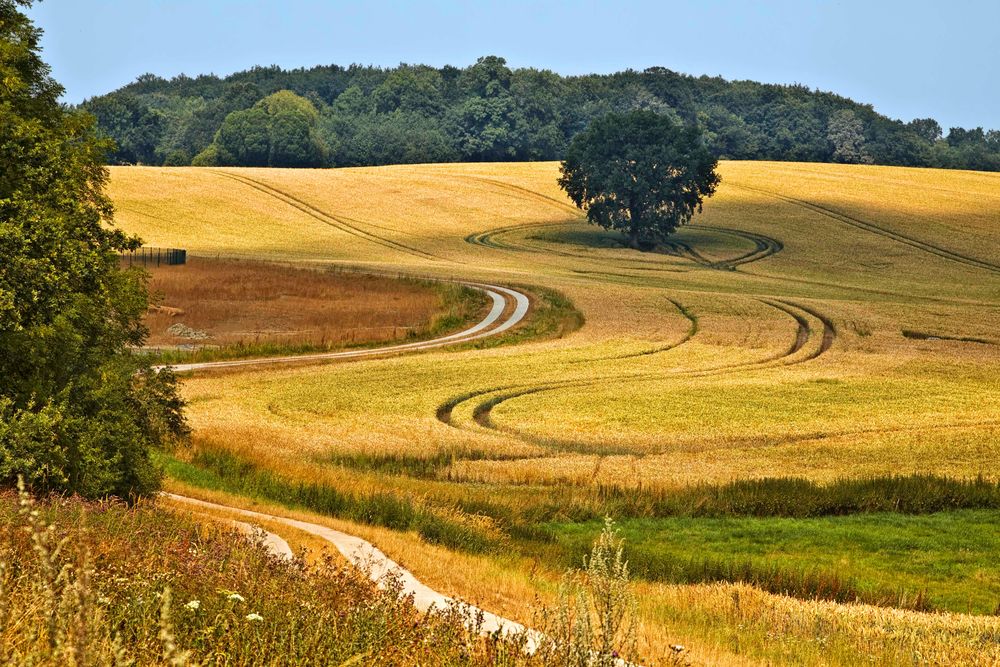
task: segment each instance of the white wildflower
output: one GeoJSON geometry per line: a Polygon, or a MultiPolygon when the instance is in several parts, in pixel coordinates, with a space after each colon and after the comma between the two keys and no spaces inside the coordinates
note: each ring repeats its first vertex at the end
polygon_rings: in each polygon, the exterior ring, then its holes
{"type": "Polygon", "coordinates": [[[194,611],[200,609],[200,600],[191,600],[183,606],[189,610],[194,611]]]}
{"type": "Polygon", "coordinates": [[[253,613],[248,614],[245,618],[250,621],[263,621],[263,617],[254,611],[253,613]]]}
{"type": "Polygon", "coordinates": [[[227,597],[230,601],[239,602],[245,602],[245,598],[238,593],[230,593],[227,597]]]}

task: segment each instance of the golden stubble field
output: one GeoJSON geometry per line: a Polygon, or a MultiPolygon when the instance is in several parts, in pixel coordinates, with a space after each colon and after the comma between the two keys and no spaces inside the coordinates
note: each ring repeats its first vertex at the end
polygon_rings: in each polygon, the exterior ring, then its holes
{"type": "MultiPolygon", "coordinates": [[[[546,287],[567,295],[586,318],[585,326],[568,336],[484,349],[459,348],[377,360],[196,376],[183,380],[196,446],[222,448],[289,477],[328,481],[346,489],[383,489],[431,498],[498,495],[513,506],[558,484],[660,487],[791,475],[818,481],[915,472],[998,479],[1000,469],[1000,175],[866,166],[726,162],[720,192],[662,254],[622,249],[614,235],[586,225],[556,186],[557,164],[432,165],[326,170],[113,168],[111,186],[119,225],[154,245],[188,248],[190,253],[327,264],[546,287]],[[433,479],[387,474],[329,462],[355,457],[449,460],[433,479]]],[[[714,635],[679,610],[713,606],[694,589],[667,594],[673,611],[650,612],[649,621],[712,644],[714,635]]],[[[412,545],[403,548],[418,574],[434,579],[433,562],[412,545]]],[[[472,597],[483,589],[470,581],[455,583],[455,591],[472,597]]],[[[790,600],[790,607],[809,617],[821,612],[790,600]]]]}

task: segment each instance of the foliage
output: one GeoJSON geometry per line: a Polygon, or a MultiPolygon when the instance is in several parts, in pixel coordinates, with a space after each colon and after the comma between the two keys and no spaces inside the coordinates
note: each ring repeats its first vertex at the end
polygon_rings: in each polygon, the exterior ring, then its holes
{"type": "Polygon", "coordinates": [[[111,161],[118,164],[156,164],[160,162],[157,156],[157,150],[163,140],[164,126],[163,116],[137,97],[130,95],[108,96],[93,100],[87,107],[87,111],[95,116],[100,132],[115,142],[115,147],[110,156],[111,161]]]}
{"type": "Polygon", "coordinates": [[[836,162],[853,163],[872,162],[871,156],[867,154],[865,148],[864,127],[861,121],[853,111],[844,109],[833,114],[828,121],[827,137],[834,146],[832,158],[836,162]]]}
{"type": "MultiPolygon", "coordinates": [[[[519,160],[553,160],[562,158],[569,141],[593,121],[609,112],[650,110],[684,122],[697,122],[705,128],[708,147],[719,158],[818,161],[855,161],[864,156],[879,164],[1000,169],[1000,149],[984,130],[955,128],[944,140],[940,126],[930,118],[905,123],[877,114],[870,106],[798,85],[784,86],[683,75],[660,67],[611,74],[563,77],[546,70],[509,68],[503,58],[487,55],[465,68],[402,64],[395,68],[323,66],[286,71],[275,67],[257,67],[222,78],[211,75],[165,79],[146,74],[124,88],[83,103],[98,116],[102,131],[120,144],[112,159],[117,162],[162,162],[179,150],[192,157],[206,150],[230,113],[246,110],[276,91],[308,100],[324,120],[317,129],[318,138],[329,150],[321,163],[341,166],[448,161],[519,160]],[[853,149],[838,155],[838,142],[848,138],[856,149],[860,140],[868,152],[862,155],[853,149]],[[371,139],[349,141],[358,130],[363,129],[371,139]]],[[[278,157],[291,166],[314,165],[318,153],[312,136],[305,151],[296,139],[295,160],[278,157]]]]}
{"type": "Polygon", "coordinates": [[[625,114],[609,114],[595,121],[572,141],[562,164],[559,183],[576,205],[586,211],[588,220],[606,229],[624,232],[628,236],[630,248],[639,248],[641,241],[648,244],[663,240],[702,208],[703,199],[713,194],[720,180],[715,170],[718,161],[708,152],[698,127],[678,125],[668,117],[649,111],[636,110],[625,114]]]}
{"type": "Polygon", "coordinates": [[[458,606],[420,615],[394,582],[380,589],[360,571],[326,556],[313,563],[279,561],[270,556],[262,542],[218,525],[198,525],[192,519],[146,503],[130,510],[115,504],[89,504],[74,500],[35,504],[24,494],[19,502],[7,494],[0,499],[0,658],[5,664],[74,665],[384,664],[511,665],[528,661],[518,653],[516,641],[478,637],[475,626],[458,606]]]}
{"type": "MultiPolygon", "coordinates": [[[[152,491],[158,486],[159,473],[149,459],[149,448],[185,434],[179,399],[169,376],[155,377],[127,352],[145,336],[140,319],[146,308],[146,289],[141,274],[119,269],[117,252],[137,247],[139,241],[109,226],[113,207],[103,191],[108,175],[101,161],[110,144],[96,137],[92,116],[63,108],[57,101],[62,89],[50,78],[48,67],[37,57],[39,32],[10,2],[0,2],[0,174],[0,360],[0,482],[10,484],[21,474],[35,487],[98,496],[112,493],[125,496],[152,491]]],[[[149,157],[150,144],[131,135],[125,148],[141,160],[149,157]]]]}
{"type": "Polygon", "coordinates": [[[603,530],[594,542],[589,557],[585,557],[583,571],[570,571],[564,577],[560,585],[558,605],[553,609],[543,609],[541,613],[541,626],[544,637],[538,652],[543,664],[573,667],[615,667],[621,664],[629,664],[636,656],[636,600],[629,584],[629,568],[624,556],[624,542],[618,535],[612,521],[606,520],[603,530]]]}
{"type": "MultiPolygon", "coordinates": [[[[215,138],[216,154],[214,162],[223,165],[289,167],[302,167],[321,166],[326,160],[327,146],[317,133],[318,113],[310,101],[284,89],[259,101],[250,109],[234,111],[226,116],[215,138]]],[[[214,160],[209,155],[198,154],[199,164],[209,164],[214,160]]]]}

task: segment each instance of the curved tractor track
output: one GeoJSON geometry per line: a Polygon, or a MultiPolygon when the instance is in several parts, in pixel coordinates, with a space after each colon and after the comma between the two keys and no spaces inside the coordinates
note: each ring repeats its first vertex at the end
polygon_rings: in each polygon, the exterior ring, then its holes
{"type": "Polygon", "coordinates": [[[699,326],[697,317],[692,311],[676,300],[668,297],[668,300],[689,323],[688,331],[678,340],[667,344],[641,351],[627,354],[580,359],[568,363],[576,364],[597,361],[628,359],[653,355],[671,350],[685,344],[697,334],[699,326]]]}
{"type": "Polygon", "coordinates": [[[733,185],[739,188],[760,194],[805,208],[820,215],[908,246],[935,256],[971,267],[1000,274],[1000,265],[959,253],[900,233],[864,220],[809,201],[791,197],[767,190],[744,185],[733,185]]]}
{"type": "Polygon", "coordinates": [[[233,180],[281,201],[320,222],[360,239],[394,251],[431,261],[452,261],[417,248],[378,235],[364,229],[360,225],[382,229],[376,225],[361,222],[341,216],[335,216],[289,193],[246,175],[217,170],[211,170],[215,175],[233,180]]]}
{"type": "Polygon", "coordinates": [[[424,350],[473,341],[500,334],[520,323],[527,314],[530,304],[528,296],[517,290],[499,286],[467,282],[460,282],[465,286],[482,291],[492,299],[491,308],[484,319],[465,330],[429,340],[367,349],[285,356],[170,365],[172,371],[179,372],[236,368],[252,366],[355,359],[375,357],[424,350]]]}
{"type": "MultiPolygon", "coordinates": [[[[543,222],[507,226],[468,235],[464,239],[466,243],[496,250],[542,254],[588,260],[606,266],[622,269],[675,272],[676,269],[663,266],[663,262],[653,259],[600,257],[589,254],[524,243],[509,242],[503,238],[509,234],[523,230],[562,226],[566,222],[543,222]],[[636,265],[642,266],[627,266],[626,263],[636,265]]],[[[740,266],[764,259],[780,252],[785,247],[780,240],[750,232],[722,227],[698,224],[691,229],[703,229],[754,243],[754,249],[734,257],[715,260],[704,256],[690,244],[682,241],[667,241],[660,245],[660,253],[689,260],[700,266],[711,269],[734,271],[740,266]]]]}
{"type": "MultiPolygon", "coordinates": [[[[691,371],[642,373],[575,380],[558,381],[535,385],[524,384],[490,388],[458,396],[439,406],[436,417],[441,421],[455,428],[465,428],[453,422],[452,413],[455,408],[467,402],[488,397],[475,405],[472,411],[472,419],[479,427],[515,436],[527,443],[565,451],[586,452],[592,448],[582,443],[526,434],[515,428],[499,426],[493,422],[492,412],[497,406],[514,399],[550,391],[591,387],[607,381],[642,381],[675,378],[693,378],[728,375],[774,367],[795,365],[814,360],[832,348],[836,338],[836,328],[828,317],[811,308],[786,300],[759,299],[759,301],[791,317],[796,323],[795,337],[786,350],[762,359],[691,371]],[[809,316],[818,321],[822,328],[817,348],[802,356],[797,356],[817,334],[809,322],[809,316]]],[[[675,348],[691,339],[693,332],[675,344],[649,353],[675,348]]],[[[602,445],[602,451],[607,451],[607,447],[602,445]]]]}
{"type": "Polygon", "coordinates": [[[754,249],[735,257],[719,260],[712,260],[705,257],[689,244],[676,241],[667,241],[663,245],[669,250],[669,254],[687,258],[707,268],[734,271],[740,266],[760,260],[780,252],[785,247],[781,241],[760,234],[718,226],[698,224],[690,227],[694,229],[704,229],[745,240],[754,244],[754,249]]]}

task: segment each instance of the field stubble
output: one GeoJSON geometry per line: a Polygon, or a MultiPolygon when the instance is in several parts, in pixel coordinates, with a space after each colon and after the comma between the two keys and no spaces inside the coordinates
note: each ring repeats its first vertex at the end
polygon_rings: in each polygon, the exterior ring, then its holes
{"type": "MultiPolygon", "coordinates": [[[[205,170],[114,169],[111,186],[123,226],[158,245],[187,247],[196,252],[267,259],[307,259],[440,276],[535,285],[563,294],[584,314],[586,325],[563,335],[480,349],[463,348],[375,361],[188,378],[185,385],[196,450],[221,452],[297,485],[319,483],[347,492],[413,495],[428,504],[454,509],[458,523],[479,521],[492,497],[522,509],[564,502],[609,486],[653,492],[774,477],[794,477],[819,483],[916,473],[995,481],[1000,465],[996,415],[1000,413],[1000,346],[990,344],[1000,326],[1000,277],[989,267],[999,263],[997,175],[879,167],[723,162],[723,185],[698,219],[662,254],[622,249],[614,236],[584,225],[555,185],[556,165],[430,165],[321,171],[227,170],[266,185],[260,189],[205,170]],[[475,409],[504,392],[522,393],[489,407],[487,428],[475,409]],[[366,232],[360,236],[316,218],[345,220],[366,232]]],[[[679,623],[699,642],[727,654],[848,664],[857,656],[878,655],[886,662],[912,663],[918,650],[967,662],[982,649],[990,620],[795,601],[736,585],[670,586],[650,583],[644,618],[656,629],[679,623]]],[[[994,582],[999,573],[989,568],[981,575],[994,582]]],[[[469,567],[486,567],[486,554],[469,567]]]]}

